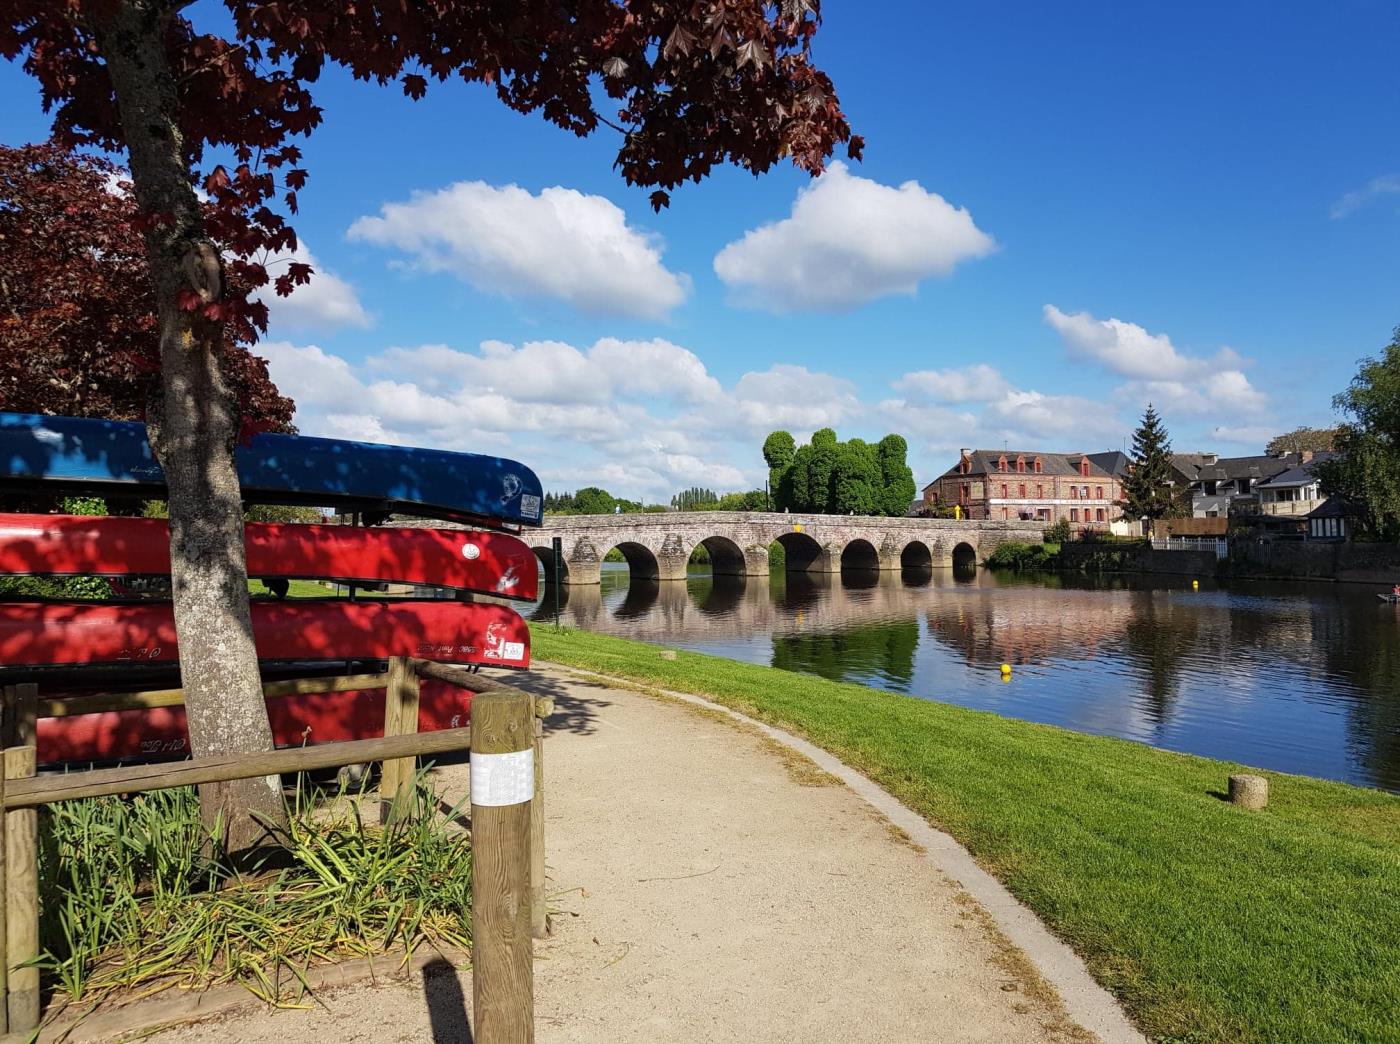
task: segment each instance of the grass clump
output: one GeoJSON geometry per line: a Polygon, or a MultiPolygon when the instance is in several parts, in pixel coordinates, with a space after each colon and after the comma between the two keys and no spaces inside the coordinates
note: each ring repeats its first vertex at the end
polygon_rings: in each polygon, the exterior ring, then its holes
{"type": "Polygon", "coordinates": [[[532,646],[537,657],[662,688],[695,693],[805,736],[874,780],[960,841],[1081,955],[1153,1038],[1174,1041],[1400,1041],[1400,799],[1382,792],[1271,772],[1271,804],[1262,812],[1244,812],[1220,799],[1233,763],[1165,752],[1131,742],[1083,734],[849,684],[679,650],[676,660],[661,660],[652,646],[602,635],[535,628],[532,646]]]}
{"type": "Polygon", "coordinates": [[[235,982],[272,1004],[303,994],[306,970],[315,964],[428,944],[467,948],[470,943],[470,841],[420,775],[397,820],[382,828],[365,824],[353,795],[300,790],[291,805],[278,863],[235,877],[201,821],[196,792],[191,788],[59,803],[41,814],[41,967],[55,990],[73,1001],[98,1002],[118,991],[156,992],[171,987],[200,988],[235,982]]]}

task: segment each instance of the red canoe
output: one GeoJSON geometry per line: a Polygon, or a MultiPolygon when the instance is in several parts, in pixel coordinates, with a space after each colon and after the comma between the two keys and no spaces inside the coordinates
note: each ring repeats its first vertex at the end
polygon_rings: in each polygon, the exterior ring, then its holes
{"type": "MultiPolygon", "coordinates": [[[[256,601],[251,606],[255,645],[260,661],[381,659],[392,656],[411,656],[447,662],[521,668],[529,664],[529,630],[524,620],[510,607],[450,601],[358,601],[310,600],[256,601]]],[[[109,663],[163,663],[177,660],[173,613],[168,602],[122,604],[13,602],[0,604],[0,667],[70,666],[109,663]]]]}
{"type": "MultiPolygon", "coordinates": [[[[40,719],[37,723],[37,761],[46,764],[117,760],[125,758],[188,754],[189,750],[184,707],[115,711],[40,719]]],[[[372,738],[383,735],[384,715],[384,688],[354,691],[300,694],[269,699],[267,705],[275,743],[280,747],[372,738]]],[[[468,723],[472,693],[446,683],[424,678],[420,683],[419,732],[460,727],[468,723]]],[[[59,695],[42,691],[41,696],[59,695]]]]}
{"type": "MultiPolygon", "coordinates": [[[[413,528],[368,528],[332,525],[249,523],[245,528],[248,575],[257,578],[294,578],[422,584],[485,592],[508,598],[532,600],[537,596],[537,563],[531,548],[514,536],[490,531],[413,528]]],[[[126,517],[0,514],[0,573],[46,575],[168,575],[170,571],[168,527],[165,520],[126,517]]]]}

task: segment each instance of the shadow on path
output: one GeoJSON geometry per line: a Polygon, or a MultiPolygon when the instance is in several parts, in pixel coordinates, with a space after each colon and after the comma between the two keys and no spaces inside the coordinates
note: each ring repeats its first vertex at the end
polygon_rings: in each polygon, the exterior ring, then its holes
{"type": "Polygon", "coordinates": [[[445,959],[439,958],[425,964],[422,972],[424,994],[429,1016],[433,1044],[473,1044],[473,1036],[467,1014],[466,1003],[456,969],[445,959]]]}

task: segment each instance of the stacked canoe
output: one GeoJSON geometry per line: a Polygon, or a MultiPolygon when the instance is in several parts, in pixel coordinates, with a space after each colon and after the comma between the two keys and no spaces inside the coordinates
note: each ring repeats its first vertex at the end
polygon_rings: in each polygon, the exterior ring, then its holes
{"type": "MultiPolygon", "coordinates": [[[[252,606],[253,635],[264,680],[378,670],[387,657],[403,656],[476,666],[519,668],[529,666],[528,626],[504,600],[533,600],[537,593],[537,563],[530,548],[506,528],[539,524],[540,486],[532,471],[508,459],[292,436],[257,436],[236,455],[245,494],[255,502],[300,503],[365,514],[412,513],[469,524],[465,529],[250,523],[244,527],[248,574],[278,591],[294,580],[322,580],[359,588],[389,584],[428,588],[436,597],[255,599],[252,606]]],[[[139,597],[140,590],[168,590],[170,559],[168,526],[163,519],[0,513],[0,575],[107,577],[114,596],[100,601],[0,601],[0,683],[38,682],[42,699],[63,698],[67,713],[37,722],[38,758],[43,762],[94,761],[188,752],[182,706],[122,709],[116,692],[178,685],[178,649],[171,603],[161,598],[139,597]],[[81,713],[85,698],[95,710],[81,713]]],[[[0,491],[29,493],[59,491],[118,497],[161,497],[165,486],[140,424],[0,414],[0,491]]],[[[310,692],[304,682],[296,693],[268,700],[269,717],[278,746],[381,736],[384,723],[383,689],[310,692]]],[[[425,679],[420,692],[420,731],[459,726],[468,717],[470,693],[425,679]]]]}

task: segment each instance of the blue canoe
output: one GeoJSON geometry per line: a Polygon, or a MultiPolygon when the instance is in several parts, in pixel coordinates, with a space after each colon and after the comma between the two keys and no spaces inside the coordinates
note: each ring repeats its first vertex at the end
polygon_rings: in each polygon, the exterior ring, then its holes
{"type": "MultiPolygon", "coordinates": [[[[245,499],[258,503],[296,504],[379,514],[393,512],[446,520],[540,526],[543,490],[535,473],[520,463],[501,457],[322,438],[262,433],[236,448],[235,459],[245,499]]],[[[143,423],[0,412],[0,488],[160,498],[165,495],[165,477],[151,450],[143,423]]]]}

